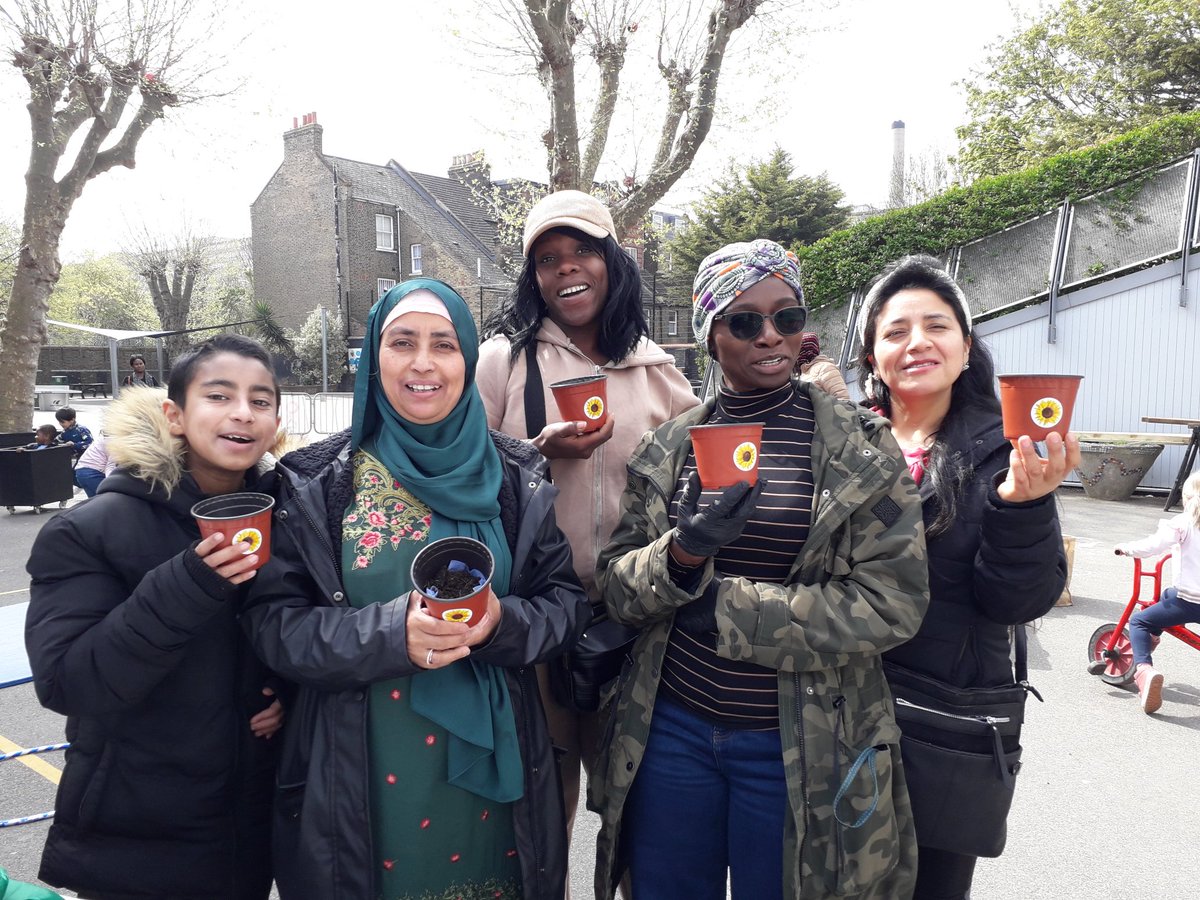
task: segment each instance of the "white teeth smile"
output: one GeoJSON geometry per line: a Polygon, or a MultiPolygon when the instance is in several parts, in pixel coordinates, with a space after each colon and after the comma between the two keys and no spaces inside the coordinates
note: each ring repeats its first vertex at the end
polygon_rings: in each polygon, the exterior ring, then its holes
{"type": "Polygon", "coordinates": [[[758,361],[755,365],[766,366],[776,365],[784,361],[782,357],[774,357],[776,358],[767,359],[758,361]]]}
{"type": "Polygon", "coordinates": [[[430,385],[407,385],[408,390],[420,393],[432,392],[438,390],[438,386],[430,385]]]}
{"type": "Polygon", "coordinates": [[[222,438],[241,444],[246,444],[253,443],[253,439],[248,437],[232,434],[227,434],[225,435],[221,435],[222,438]]]}
{"type": "Polygon", "coordinates": [[[559,290],[557,295],[561,298],[572,296],[588,289],[586,285],[577,285],[559,290]]]}

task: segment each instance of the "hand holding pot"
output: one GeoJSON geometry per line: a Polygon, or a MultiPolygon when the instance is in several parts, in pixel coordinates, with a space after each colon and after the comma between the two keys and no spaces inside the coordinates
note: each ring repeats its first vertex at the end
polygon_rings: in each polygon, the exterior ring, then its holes
{"type": "Polygon", "coordinates": [[[244,543],[225,545],[225,537],[223,533],[217,532],[206,537],[195,545],[195,553],[220,576],[234,585],[240,584],[254,577],[259,566],[259,559],[257,555],[248,552],[248,545],[244,543]]]}
{"type": "Polygon", "coordinates": [[[1045,437],[1046,457],[1042,458],[1037,455],[1033,440],[1028,436],[1023,436],[1013,441],[1014,448],[1010,455],[1010,464],[1006,479],[996,490],[1000,498],[1008,502],[1028,502],[1042,497],[1056,490],[1067,474],[1080,464],[1080,446],[1078,438],[1071,434],[1064,439],[1053,431],[1045,437]]]}
{"type": "Polygon", "coordinates": [[[588,459],[598,446],[606,442],[613,436],[615,422],[610,415],[604,425],[595,431],[584,432],[585,423],[572,421],[549,423],[531,443],[548,459],[568,458],[573,459],[588,459]]]}
{"type": "Polygon", "coordinates": [[[760,477],[753,487],[743,481],[725,488],[719,496],[702,509],[698,509],[701,487],[699,473],[693,472],[689,477],[681,498],[676,529],[673,541],[685,555],[703,560],[716,554],[719,549],[740,537],[746,524],[756,508],[757,501],[767,481],[760,477]]]}
{"type": "Polygon", "coordinates": [[[487,625],[487,616],[474,630],[465,623],[446,621],[425,608],[423,596],[414,589],[409,595],[406,619],[406,647],[410,661],[419,668],[426,669],[439,668],[466,657],[470,652],[468,641],[471,632],[487,625]]]}

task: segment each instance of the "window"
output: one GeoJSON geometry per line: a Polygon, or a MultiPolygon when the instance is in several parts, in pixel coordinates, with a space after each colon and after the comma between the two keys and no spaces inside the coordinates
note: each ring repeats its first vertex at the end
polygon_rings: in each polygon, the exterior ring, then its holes
{"type": "Polygon", "coordinates": [[[418,275],[422,273],[422,262],[423,248],[421,243],[410,244],[411,270],[411,274],[418,275]]]}
{"type": "Polygon", "coordinates": [[[664,272],[671,273],[673,270],[673,253],[669,251],[664,254],[663,265],[664,272]]]}
{"type": "Polygon", "coordinates": [[[654,227],[659,228],[663,227],[664,223],[664,218],[663,214],[659,212],[652,213],[652,223],[654,227]]]}
{"type": "Polygon", "coordinates": [[[377,279],[377,296],[381,297],[396,284],[395,280],[379,278],[381,279],[377,279]]]}
{"type": "Polygon", "coordinates": [[[637,247],[627,246],[623,248],[630,258],[636,263],[638,262],[637,247]]]}
{"type": "Polygon", "coordinates": [[[672,310],[668,312],[667,333],[670,336],[678,336],[678,310],[672,310]]]}
{"type": "Polygon", "coordinates": [[[395,249],[394,236],[394,221],[391,216],[385,215],[376,215],[376,249],[381,250],[390,251],[395,249]]]}

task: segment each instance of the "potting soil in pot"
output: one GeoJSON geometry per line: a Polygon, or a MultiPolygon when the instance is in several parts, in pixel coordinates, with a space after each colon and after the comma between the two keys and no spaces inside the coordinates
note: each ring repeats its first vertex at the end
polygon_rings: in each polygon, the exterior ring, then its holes
{"type": "Polygon", "coordinates": [[[470,595],[483,585],[486,580],[485,576],[478,570],[469,569],[464,561],[452,560],[448,565],[437,572],[425,587],[425,594],[443,600],[450,600],[470,595]]]}

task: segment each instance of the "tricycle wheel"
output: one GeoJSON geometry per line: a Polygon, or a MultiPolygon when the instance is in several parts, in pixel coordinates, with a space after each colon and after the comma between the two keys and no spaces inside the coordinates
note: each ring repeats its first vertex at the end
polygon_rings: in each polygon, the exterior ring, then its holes
{"type": "Polygon", "coordinates": [[[1088,646],[1089,672],[1096,674],[1107,684],[1122,686],[1133,683],[1135,670],[1131,645],[1127,628],[1122,630],[1113,648],[1114,656],[1106,656],[1107,647],[1117,627],[1116,623],[1109,623],[1099,627],[1089,639],[1088,646]],[[1102,667],[1096,663],[1103,663],[1102,667]]]}

